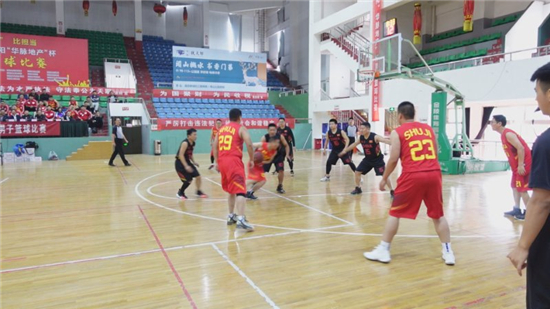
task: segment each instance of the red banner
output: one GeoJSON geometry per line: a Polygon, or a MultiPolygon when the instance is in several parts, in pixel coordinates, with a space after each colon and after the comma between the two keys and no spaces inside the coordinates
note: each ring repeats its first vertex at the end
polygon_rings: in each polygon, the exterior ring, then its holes
{"type": "MultiPolygon", "coordinates": [[[[185,130],[190,128],[201,129],[210,129],[215,126],[216,119],[213,118],[211,119],[158,119],[157,123],[158,127],[158,130],[185,130]]],[[[250,129],[267,129],[267,126],[271,123],[277,123],[279,119],[257,119],[247,118],[242,120],[241,124],[250,129]]],[[[295,119],[286,119],[287,125],[291,128],[295,128],[295,119]]],[[[225,124],[229,123],[229,119],[221,119],[225,124]]]]}
{"type": "Polygon", "coordinates": [[[206,91],[188,91],[182,90],[160,89],[153,89],[153,97],[160,98],[195,98],[218,99],[236,99],[243,100],[241,99],[254,100],[268,100],[268,93],[238,92],[228,92],[206,91]]]}
{"type": "Polygon", "coordinates": [[[35,122],[32,121],[28,122],[0,122],[0,137],[37,137],[56,136],[60,136],[60,122],[35,122]]]}
{"type": "Polygon", "coordinates": [[[5,86],[4,84],[0,86],[0,93],[5,94],[17,94],[22,91],[26,93],[33,89],[39,94],[45,87],[47,93],[51,95],[90,95],[93,91],[97,91],[98,95],[108,95],[112,91],[118,96],[134,96],[136,92],[135,89],[108,88],[96,87],[89,87],[84,88],[74,87],[52,87],[40,85],[24,86],[5,86]]]}
{"type": "Polygon", "coordinates": [[[0,66],[0,79],[3,85],[16,84],[42,84],[50,86],[83,87],[89,87],[88,54],[88,40],[57,37],[36,36],[32,35],[5,33],[0,33],[0,55],[2,59],[0,66]]]}
{"type": "MultiPolygon", "coordinates": [[[[374,42],[375,42],[381,39],[381,17],[383,2],[383,0],[374,0],[373,3],[372,15],[373,17],[372,37],[374,42]]],[[[371,116],[371,121],[379,121],[380,119],[379,111],[381,96],[380,82],[378,79],[374,79],[372,83],[373,83],[372,105],[371,116]]],[[[376,58],[380,51],[379,43],[373,43],[373,58],[376,58]]],[[[380,71],[378,61],[373,61],[373,69],[375,73],[380,71]]]]}

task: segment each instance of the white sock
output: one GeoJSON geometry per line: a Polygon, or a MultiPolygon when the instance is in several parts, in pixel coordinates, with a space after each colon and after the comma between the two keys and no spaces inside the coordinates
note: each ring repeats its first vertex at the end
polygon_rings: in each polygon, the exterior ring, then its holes
{"type": "Polygon", "coordinates": [[[237,216],[237,218],[239,221],[243,221],[245,217],[246,216],[237,216]]]}
{"type": "Polygon", "coordinates": [[[452,252],[451,244],[450,242],[448,243],[444,243],[440,244],[442,245],[442,251],[445,252],[452,252]]]}
{"type": "Polygon", "coordinates": [[[383,241],[381,241],[380,246],[385,249],[388,250],[390,249],[390,243],[383,241]]]}

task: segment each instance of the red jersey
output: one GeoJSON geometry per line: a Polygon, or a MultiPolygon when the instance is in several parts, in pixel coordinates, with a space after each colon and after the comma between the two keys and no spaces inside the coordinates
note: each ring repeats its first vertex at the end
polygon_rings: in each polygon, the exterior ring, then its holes
{"type": "Polygon", "coordinates": [[[25,108],[25,104],[24,101],[18,101],[15,106],[16,106],[17,113],[18,112],[20,113],[24,112],[25,108]]]}
{"type": "MultiPolygon", "coordinates": [[[[278,149],[270,150],[269,150],[267,142],[263,142],[261,147],[256,150],[256,152],[258,152],[262,154],[263,156],[263,161],[270,161],[277,153],[278,149]]],[[[264,164],[260,163],[259,164],[255,164],[261,166],[264,164]]]]}
{"type": "Polygon", "coordinates": [[[228,157],[234,156],[242,159],[243,141],[239,134],[241,126],[239,123],[231,122],[226,125],[222,126],[219,131],[218,136],[219,158],[228,157]]]}
{"type": "Polygon", "coordinates": [[[506,139],[506,133],[512,133],[517,136],[518,139],[524,148],[525,152],[524,161],[525,167],[527,171],[530,171],[532,161],[531,154],[531,150],[527,144],[522,137],[512,130],[507,128],[505,128],[501,135],[501,139],[503,148],[507,156],[509,163],[513,172],[517,171],[518,166],[519,162],[518,157],[518,152],[516,148],[506,139]]]}
{"type": "Polygon", "coordinates": [[[38,102],[33,98],[32,97],[27,100],[26,99],[25,106],[33,108],[36,108],[38,106],[38,102]]]}
{"type": "Polygon", "coordinates": [[[83,111],[81,110],[77,112],[78,118],[79,119],[83,121],[87,121],[88,120],[92,117],[92,113],[90,111],[86,110],[83,111]]]}
{"type": "Polygon", "coordinates": [[[211,137],[211,141],[213,141],[218,133],[219,132],[218,128],[214,126],[212,129],[211,137]]]}
{"type": "Polygon", "coordinates": [[[1,104],[0,105],[0,110],[2,110],[6,112],[6,113],[9,112],[10,108],[7,104],[3,103],[1,104]]]}
{"type": "Polygon", "coordinates": [[[75,100],[70,100],[69,102],[69,106],[73,106],[78,107],[78,102],[75,100]]]}
{"type": "Polygon", "coordinates": [[[400,156],[403,172],[403,173],[412,172],[420,172],[437,170],[441,169],[438,161],[437,152],[437,147],[435,135],[433,130],[429,125],[417,122],[408,122],[395,129],[399,136],[401,148],[400,156]]]}
{"type": "Polygon", "coordinates": [[[44,113],[47,111],[47,107],[44,105],[40,106],[37,108],[44,113]]]}
{"type": "Polygon", "coordinates": [[[55,117],[56,113],[52,111],[46,111],[44,114],[46,118],[46,119],[50,120],[53,120],[55,117]]]}
{"type": "Polygon", "coordinates": [[[58,102],[56,100],[52,99],[50,99],[47,104],[49,104],[47,105],[53,109],[57,109],[58,107],[58,102]]]}
{"type": "Polygon", "coordinates": [[[66,111],[66,115],[67,114],[74,119],[78,119],[78,115],[76,111],[72,110],[73,111],[66,111]]]}

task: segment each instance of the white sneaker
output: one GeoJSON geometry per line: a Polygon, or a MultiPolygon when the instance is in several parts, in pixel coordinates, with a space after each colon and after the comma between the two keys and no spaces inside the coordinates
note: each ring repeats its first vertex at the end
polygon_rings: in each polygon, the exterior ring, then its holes
{"type": "Polygon", "coordinates": [[[455,265],[455,257],[453,252],[451,251],[442,251],[442,258],[444,261],[446,265],[451,265],[449,266],[455,265]]]}
{"type": "Polygon", "coordinates": [[[391,260],[390,251],[384,248],[380,245],[378,245],[373,251],[367,252],[363,254],[366,259],[374,261],[378,261],[384,263],[389,263],[391,260]]]}
{"type": "Polygon", "coordinates": [[[330,182],[330,177],[326,177],[326,176],[322,178],[319,180],[322,182],[330,182]]]}

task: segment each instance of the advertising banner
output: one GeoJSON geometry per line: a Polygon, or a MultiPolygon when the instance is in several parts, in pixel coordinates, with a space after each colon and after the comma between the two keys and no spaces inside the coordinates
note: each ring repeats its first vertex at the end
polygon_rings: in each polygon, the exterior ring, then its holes
{"type": "Polygon", "coordinates": [[[184,91],[180,90],[158,89],[153,89],[153,97],[158,98],[194,98],[217,99],[235,99],[244,100],[242,99],[251,100],[269,100],[268,93],[238,92],[229,92],[207,91],[184,91]]]}
{"type": "Polygon", "coordinates": [[[96,91],[99,96],[106,96],[112,91],[118,96],[134,96],[136,92],[135,89],[125,89],[113,88],[93,87],[88,88],[72,87],[53,87],[36,85],[32,86],[6,86],[2,84],[0,87],[0,93],[5,94],[17,94],[22,91],[26,93],[33,89],[38,93],[42,92],[42,89],[46,89],[44,90],[51,95],[79,95],[77,96],[88,95],[95,91],[96,91]]]}
{"type": "MultiPolygon", "coordinates": [[[[182,130],[191,128],[200,129],[211,129],[215,125],[216,119],[212,118],[213,119],[158,119],[158,130],[182,130]]],[[[271,123],[277,123],[279,119],[259,119],[247,118],[242,120],[241,124],[250,129],[267,129],[267,126],[271,123]]],[[[295,126],[295,119],[286,119],[287,125],[288,126],[293,129],[295,126]]],[[[225,123],[229,123],[229,119],[221,119],[225,123]]]]}
{"type": "Polygon", "coordinates": [[[37,137],[56,136],[60,136],[60,122],[34,122],[0,122],[0,137],[37,137]]]}
{"type": "Polygon", "coordinates": [[[173,89],[178,90],[213,91],[254,92],[267,92],[267,55],[260,53],[234,52],[219,50],[173,46],[173,89]]]}
{"type": "Polygon", "coordinates": [[[0,33],[0,79],[3,85],[28,85],[35,84],[53,87],[89,87],[88,55],[88,40],[57,37],[38,36],[21,34],[0,33]]]}

